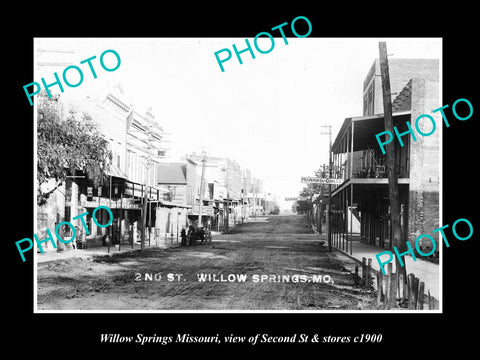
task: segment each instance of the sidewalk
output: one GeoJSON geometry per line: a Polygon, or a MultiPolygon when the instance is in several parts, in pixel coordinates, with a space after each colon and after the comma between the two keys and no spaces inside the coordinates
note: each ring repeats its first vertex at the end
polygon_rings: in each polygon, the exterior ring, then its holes
{"type": "MultiPolygon", "coordinates": [[[[439,265],[423,260],[419,256],[415,262],[411,256],[405,256],[405,261],[407,272],[407,274],[413,273],[418,278],[425,283],[425,294],[430,289],[430,294],[438,300],[440,299],[440,269],[439,265]]],[[[372,269],[380,272],[381,270],[375,255],[386,250],[381,248],[359,242],[354,240],[352,243],[352,255],[350,255],[350,247],[347,252],[336,247],[334,248],[350,257],[361,262],[363,257],[372,259],[372,269]]],[[[393,265],[394,270],[395,272],[395,265],[393,265]]]]}
{"type": "MultiPolygon", "coordinates": [[[[37,263],[74,258],[91,258],[95,256],[111,256],[115,254],[137,251],[141,249],[140,243],[135,242],[132,249],[132,244],[122,244],[120,252],[117,245],[110,246],[109,250],[107,246],[98,246],[85,249],[69,249],[62,251],[49,251],[42,254],[38,252],[35,254],[37,263]]],[[[147,241],[145,245],[145,249],[154,248],[167,248],[180,246],[180,242],[177,243],[175,238],[172,243],[168,240],[165,244],[164,240],[158,242],[158,246],[152,241],[150,247],[147,241]]]]}

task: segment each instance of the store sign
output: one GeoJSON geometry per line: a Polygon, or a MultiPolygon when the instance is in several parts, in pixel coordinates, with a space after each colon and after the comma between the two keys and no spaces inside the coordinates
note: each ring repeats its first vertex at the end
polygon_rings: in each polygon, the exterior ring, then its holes
{"type": "Polygon", "coordinates": [[[331,184],[338,185],[342,184],[344,180],[342,179],[321,178],[318,177],[301,177],[301,181],[302,183],[313,184],[313,183],[320,184],[331,184]]]}
{"type": "Polygon", "coordinates": [[[287,197],[286,196],[285,201],[308,201],[309,199],[309,197],[307,196],[300,196],[296,197],[287,197]]]}
{"type": "MultiPolygon", "coordinates": [[[[210,204],[209,206],[202,206],[202,217],[203,215],[208,216],[213,216],[214,213],[213,208],[210,204]]],[[[199,213],[199,205],[197,204],[193,205],[192,206],[192,207],[188,212],[189,215],[198,215],[199,213]]]]}
{"type": "Polygon", "coordinates": [[[94,208],[98,206],[106,206],[112,209],[133,209],[137,208],[137,209],[141,208],[141,205],[134,202],[133,199],[121,199],[116,201],[114,200],[104,198],[100,198],[100,202],[98,197],[93,197],[91,201],[88,200],[80,201],[80,206],[87,208],[94,208]]]}

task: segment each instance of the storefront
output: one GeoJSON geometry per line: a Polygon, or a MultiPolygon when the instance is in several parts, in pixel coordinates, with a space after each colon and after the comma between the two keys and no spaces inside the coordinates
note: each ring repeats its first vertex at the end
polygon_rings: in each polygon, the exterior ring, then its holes
{"type": "MultiPolygon", "coordinates": [[[[102,186],[95,186],[89,181],[81,177],[70,180],[67,185],[65,208],[65,221],[70,221],[75,217],[84,213],[89,213],[84,218],[85,224],[88,231],[83,231],[83,225],[80,219],[72,221],[78,230],[77,239],[78,248],[85,248],[97,246],[118,245],[119,247],[132,245],[140,240],[142,217],[145,198],[148,202],[146,208],[146,239],[150,239],[149,233],[154,233],[153,229],[156,223],[157,208],[162,206],[160,202],[163,198],[165,191],[160,189],[132,182],[120,176],[109,175],[102,186]],[[102,228],[94,223],[92,216],[93,210],[101,205],[109,208],[114,216],[111,226],[102,228]]],[[[108,213],[102,209],[96,212],[96,220],[101,224],[109,223],[108,213]]]]}
{"type": "MultiPolygon", "coordinates": [[[[202,205],[202,222],[201,226],[208,227],[208,226],[214,230],[216,230],[214,225],[219,226],[218,218],[219,210],[214,209],[213,202],[209,205],[202,205]]],[[[199,205],[194,203],[188,211],[188,217],[189,223],[197,227],[200,227],[199,221],[199,205]]]]}
{"type": "MultiPolygon", "coordinates": [[[[351,241],[356,240],[385,249],[392,249],[388,184],[388,179],[350,179],[333,192],[332,199],[331,219],[332,227],[332,239],[333,245],[349,252],[351,251],[351,241]]],[[[399,197],[401,205],[400,219],[402,238],[407,234],[408,224],[408,196],[409,192],[408,179],[399,179],[399,197]]]]}
{"type": "Polygon", "coordinates": [[[187,219],[189,206],[184,206],[166,201],[154,201],[152,204],[152,218],[147,221],[149,234],[146,238],[152,243],[153,240],[157,246],[162,241],[167,242],[178,242],[180,235],[182,229],[188,229],[188,223],[187,219]]]}

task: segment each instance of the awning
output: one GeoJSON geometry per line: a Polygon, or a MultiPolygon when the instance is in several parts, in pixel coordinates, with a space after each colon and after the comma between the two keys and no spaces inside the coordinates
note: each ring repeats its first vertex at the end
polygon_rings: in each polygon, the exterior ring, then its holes
{"type": "MultiPolygon", "coordinates": [[[[354,136],[353,143],[353,151],[363,150],[378,145],[375,135],[378,133],[385,131],[384,118],[384,114],[376,114],[374,115],[360,116],[348,118],[345,119],[339,132],[332,145],[332,152],[336,154],[346,151],[340,146],[347,132],[351,132],[352,123],[354,127],[353,136],[354,136]]],[[[405,122],[409,120],[411,116],[411,111],[405,111],[403,112],[393,113],[393,117],[394,125],[399,125],[399,130],[404,127],[405,122]]]]}
{"type": "Polygon", "coordinates": [[[127,179],[127,177],[116,165],[112,164],[110,164],[109,169],[106,173],[109,176],[113,176],[118,178],[127,179]]]}
{"type": "Polygon", "coordinates": [[[147,188],[146,189],[147,195],[150,197],[155,198],[157,193],[157,190],[159,195],[167,194],[170,192],[167,190],[161,189],[151,186],[147,186],[137,183],[130,181],[127,180],[125,184],[125,188],[124,193],[126,195],[137,197],[143,197],[143,189],[147,188]]]}
{"type": "Polygon", "coordinates": [[[190,209],[193,206],[189,205],[184,205],[169,201],[161,200],[149,200],[150,203],[157,203],[163,206],[169,207],[173,207],[190,209]]]}

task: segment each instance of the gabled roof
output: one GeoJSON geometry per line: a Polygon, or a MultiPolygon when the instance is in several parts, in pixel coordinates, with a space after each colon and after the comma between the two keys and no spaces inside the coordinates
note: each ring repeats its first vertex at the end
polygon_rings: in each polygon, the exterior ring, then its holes
{"type": "Polygon", "coordinates": [[[185,164],[179,162],[174,163],[161,163],[157,164],[157,184],[187,184],[186,175],[186,169],[185,164]]]}

